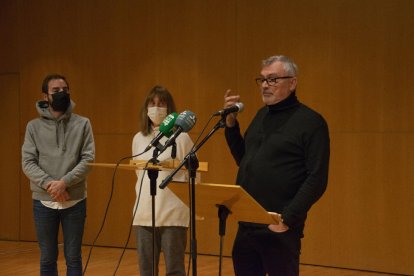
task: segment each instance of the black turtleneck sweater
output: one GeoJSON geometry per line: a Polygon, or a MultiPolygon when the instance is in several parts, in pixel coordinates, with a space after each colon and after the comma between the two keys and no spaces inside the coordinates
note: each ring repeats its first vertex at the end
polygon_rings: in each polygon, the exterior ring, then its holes
{"type": "Polygon", "coordinates": [[[327,183],[329,159],[330,152],[328,127],[322,116],[298,101],[294,92],[288,98],[274,105],[265,106],[259,110],[242,138],[238,121],[234,127],[225,129],[225,135],[232,154],[238,165],[237,184],[240,185],[268,211],[280,213],[286,225],[302,233],[307,213],[311,206],[319,199],[326,189],[327,183]]]}

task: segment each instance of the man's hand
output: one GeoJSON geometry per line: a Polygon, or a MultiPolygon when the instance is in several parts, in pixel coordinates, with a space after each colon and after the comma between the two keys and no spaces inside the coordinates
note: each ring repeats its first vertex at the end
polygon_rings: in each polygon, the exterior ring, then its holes
{"type": "Polygon", "coordinates": [[[70,197],[67,191],[66,191],[60,195],[56,197],[54,197],[54,200],[58,202],[62,202],[66,201],[70,199],[70,197]]]}
{"type": "MultiPolygon", "coordinates": [[[[234,105],[240,101],[240,95],[235,95],[231,96],[231,91],[230,89],[226,91],[224,97],[224,109],[230,107],[234,105]]],[[[226,120],[226,126],[229,127],[234,127],[236,119],[237,113],[231,113],[227,115],[226,120]]]]}
{"type": "Polygon", "coordinates": [[[268,229],[274,232],[281,233],[285,232],[290,229],[289,228],[286,224],[283,223],[283,220],[280,214],[273,212],[268,212],[276,222],[279,222],[276,224],[272,224],[268,225],[268,229]]]}
{"type": "Polygon", "coordinates": [[[69,199],[69,195],[66,190],[66,185],[64,181],[62,180],[56,180],[48,183],[47,187],[47,191],[51,197],[55,200],[60,202],[65,201],[69,199]]]}

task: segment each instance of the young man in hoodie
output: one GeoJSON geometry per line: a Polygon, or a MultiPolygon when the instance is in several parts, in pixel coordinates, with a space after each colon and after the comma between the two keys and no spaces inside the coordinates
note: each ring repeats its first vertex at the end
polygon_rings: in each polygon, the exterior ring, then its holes
{"type": "Polygon", "coordinates": [[[40,117],[30,121],[27,125],[24,142],[22,149],[22,165],[23,171],[30,180],[30,185],[32,193],[34,221],[41,254],[40,259],[40,275],[57,275],[58,239],[59,226],[62,225],[64,248],[67,270],[67,275],[82,275],[82,262],[81,249],[86,213],[86,178],[88,171],[88,163],[93,161],[95,156],[95,147],[90,120],[71,112],[75,105],[70,98],[68,83],[63,75],[47,75],[42,84],[42,89],[44,100],[37,102],[36,107],[40,117]]]}

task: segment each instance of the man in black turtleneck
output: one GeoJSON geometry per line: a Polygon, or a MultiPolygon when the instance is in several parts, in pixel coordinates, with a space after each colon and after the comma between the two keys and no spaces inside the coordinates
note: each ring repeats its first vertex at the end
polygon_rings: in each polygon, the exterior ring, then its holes
{"type": "MultiPolygon", "coordinates": [[[[328,126],[321,115],[299,102],[295,94],[297,83],[296,73],[298,67],[286,56],[272,56],[262,62],[261,76],[255,80],[261,88],[261,95],[265,106],[259,110],[242,137],[235,113],[229,114],[226,119],[225,136],[232,154],[238,166],[237,182],[268,211],[278,215],[282,223],[268,225],[240,222],[232,253],[235,275],[284,275],[282,276],[299,275],[299,260],[305,220],[309,209],[324,193],[327,183],[330,148],[328,126]]],[[[225,109],[241,100],[239,95],[231,95],[229,90],[225,95],[225,109]]]]}

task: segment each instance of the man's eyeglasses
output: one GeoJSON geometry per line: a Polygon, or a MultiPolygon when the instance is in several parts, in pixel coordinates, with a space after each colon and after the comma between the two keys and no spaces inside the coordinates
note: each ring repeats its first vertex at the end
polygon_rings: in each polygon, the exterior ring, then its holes
{"type": "Polygon", "coordinates": [[[294,78],[291,76],[282,76],[284,77],[279,77],[261,78],[256,78],[255,80],[257,84],[257,85],[261,86],[265,81],[269,86],[275,86],[278,82],[279,79],[285,79],[294,78]]]}

